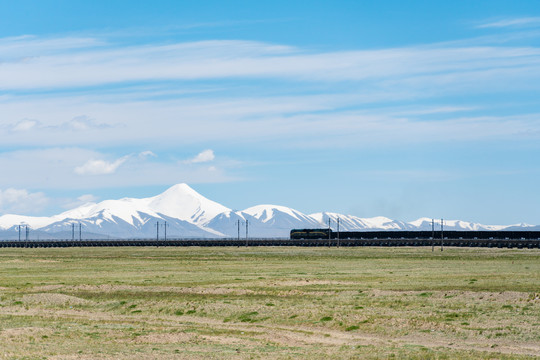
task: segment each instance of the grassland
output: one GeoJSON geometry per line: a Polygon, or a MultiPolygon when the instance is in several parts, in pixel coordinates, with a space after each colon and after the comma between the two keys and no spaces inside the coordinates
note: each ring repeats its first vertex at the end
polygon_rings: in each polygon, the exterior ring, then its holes
{"type": "Polygon", "coordinates": [[[66,249],[0,249],[0,359],[214,359],[289,358],[332,359],[354,358],[527,359],[540,357],[540,250],[478,249],[447,249],[433,253],[429,248],[70,248],[66,249]]]}

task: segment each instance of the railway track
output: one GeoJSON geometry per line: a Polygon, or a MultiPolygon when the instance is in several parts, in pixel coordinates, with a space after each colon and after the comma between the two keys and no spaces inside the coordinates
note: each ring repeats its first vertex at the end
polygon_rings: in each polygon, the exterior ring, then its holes
{"type": "MultiPolygon", "coordinates": [[[[337,239],[252,239],[169,239],[165,240],[147,239],[103,239],[63,240],[53,239],[31,240],[0,240],[0,248],[50,248],[73,247],[110,247],[133,246],[181,246],[185,247],[194,246],[206,247],[215,246],[235,247],[256,246],[286,246],[309,247],[334,247],[338,246],[345,247],[372,246],[388,247],[405,246],[435,246],[440,247],[441,239],[420,238],[412,239],[391,238],[385,239],[339,239],[339,245],[337,239]]],[[[540,249],[540,239],[460,239],[445,238],[442,242],[443,247],[477,247],[500,248],[517,248],[540,249]]]]}

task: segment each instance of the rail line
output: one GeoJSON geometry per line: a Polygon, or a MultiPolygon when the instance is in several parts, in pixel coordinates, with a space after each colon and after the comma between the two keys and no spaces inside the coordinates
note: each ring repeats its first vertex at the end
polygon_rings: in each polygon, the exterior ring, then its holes
{"type": "Polygon", "coordinates": [[[540,249],[540,239],[475,239],[455,238],[436,239],[427,238],[405,239],[397,238],[375,239],[276,239],[248,238],[250,239],[169,239],[165,240],[147,239],[89,239],[77,240],[67,239],[63,240],[53,239],[31,240],[0,240],[0,248],[51,248],[74,247],[111,247],[134,246],[165,246],[188,247],[192,246],[207,247],[213,246],[234,247],[257,246],[285,246],[308,247],[341,247],[378,246],[382,247],[415,246],[472,247],[503,248],[540,249]]]}

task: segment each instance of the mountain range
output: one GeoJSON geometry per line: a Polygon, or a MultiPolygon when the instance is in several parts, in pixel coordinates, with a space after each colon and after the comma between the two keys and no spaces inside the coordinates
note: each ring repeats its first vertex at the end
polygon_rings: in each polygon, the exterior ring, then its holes
{"type": "MultiPolygon", "coordinates": [[[[241,211],[234,211],[201,195],[186,184],[176,184],[157,196],[139,199],[135,198],[125,198],[117,200],[107,200],[97,203],[88,203],[71,210],[49,217],[37,217],[7,214],[0,217],[0,239],[16,239],[19,235],[19,226],[22,225],[21,238],[25,237],[26,225],[30,231],[30,238],[79,238],[79,225],[81,238],[145,238],[158,236],[163,239],[166,231],[168,238],[216,238],[246,236],[246,230],[250,237],[288,237],[291,228],[326,228],[330,219],[331,227],[335,230],[339,218],[340,231],[393,230],[431,230],[431,218],[422,218],[409,222],[394,220],[384,217],[362,218],[354,216],[328,212],[323,212],[307,215],[288,207],[276,205],[257,205],[241,211]]],[[[540,230],[540,226],[524,224],[508,225],[485,225],[457,220],[445,220],[444,225],[445,230],[540,230]]]]}

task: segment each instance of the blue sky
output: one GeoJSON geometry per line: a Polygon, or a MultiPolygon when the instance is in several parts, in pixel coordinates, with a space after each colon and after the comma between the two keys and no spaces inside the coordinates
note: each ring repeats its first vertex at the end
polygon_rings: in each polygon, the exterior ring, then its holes
{"type": "Polygon", "coordinates": [[[286,205],[306,213],[332,211],[367,217],[380,215],[408,221],[422,216],[502,224],[525,222],[540,225],[540,4],[536,1],[368,1],[155,1],[70,1],[0,1],[0,213],[50,215],[85,202],[110,198],[153,196],[175,183],[186,182],[206,196],[236,210],[263,203],[286,205]]]}

